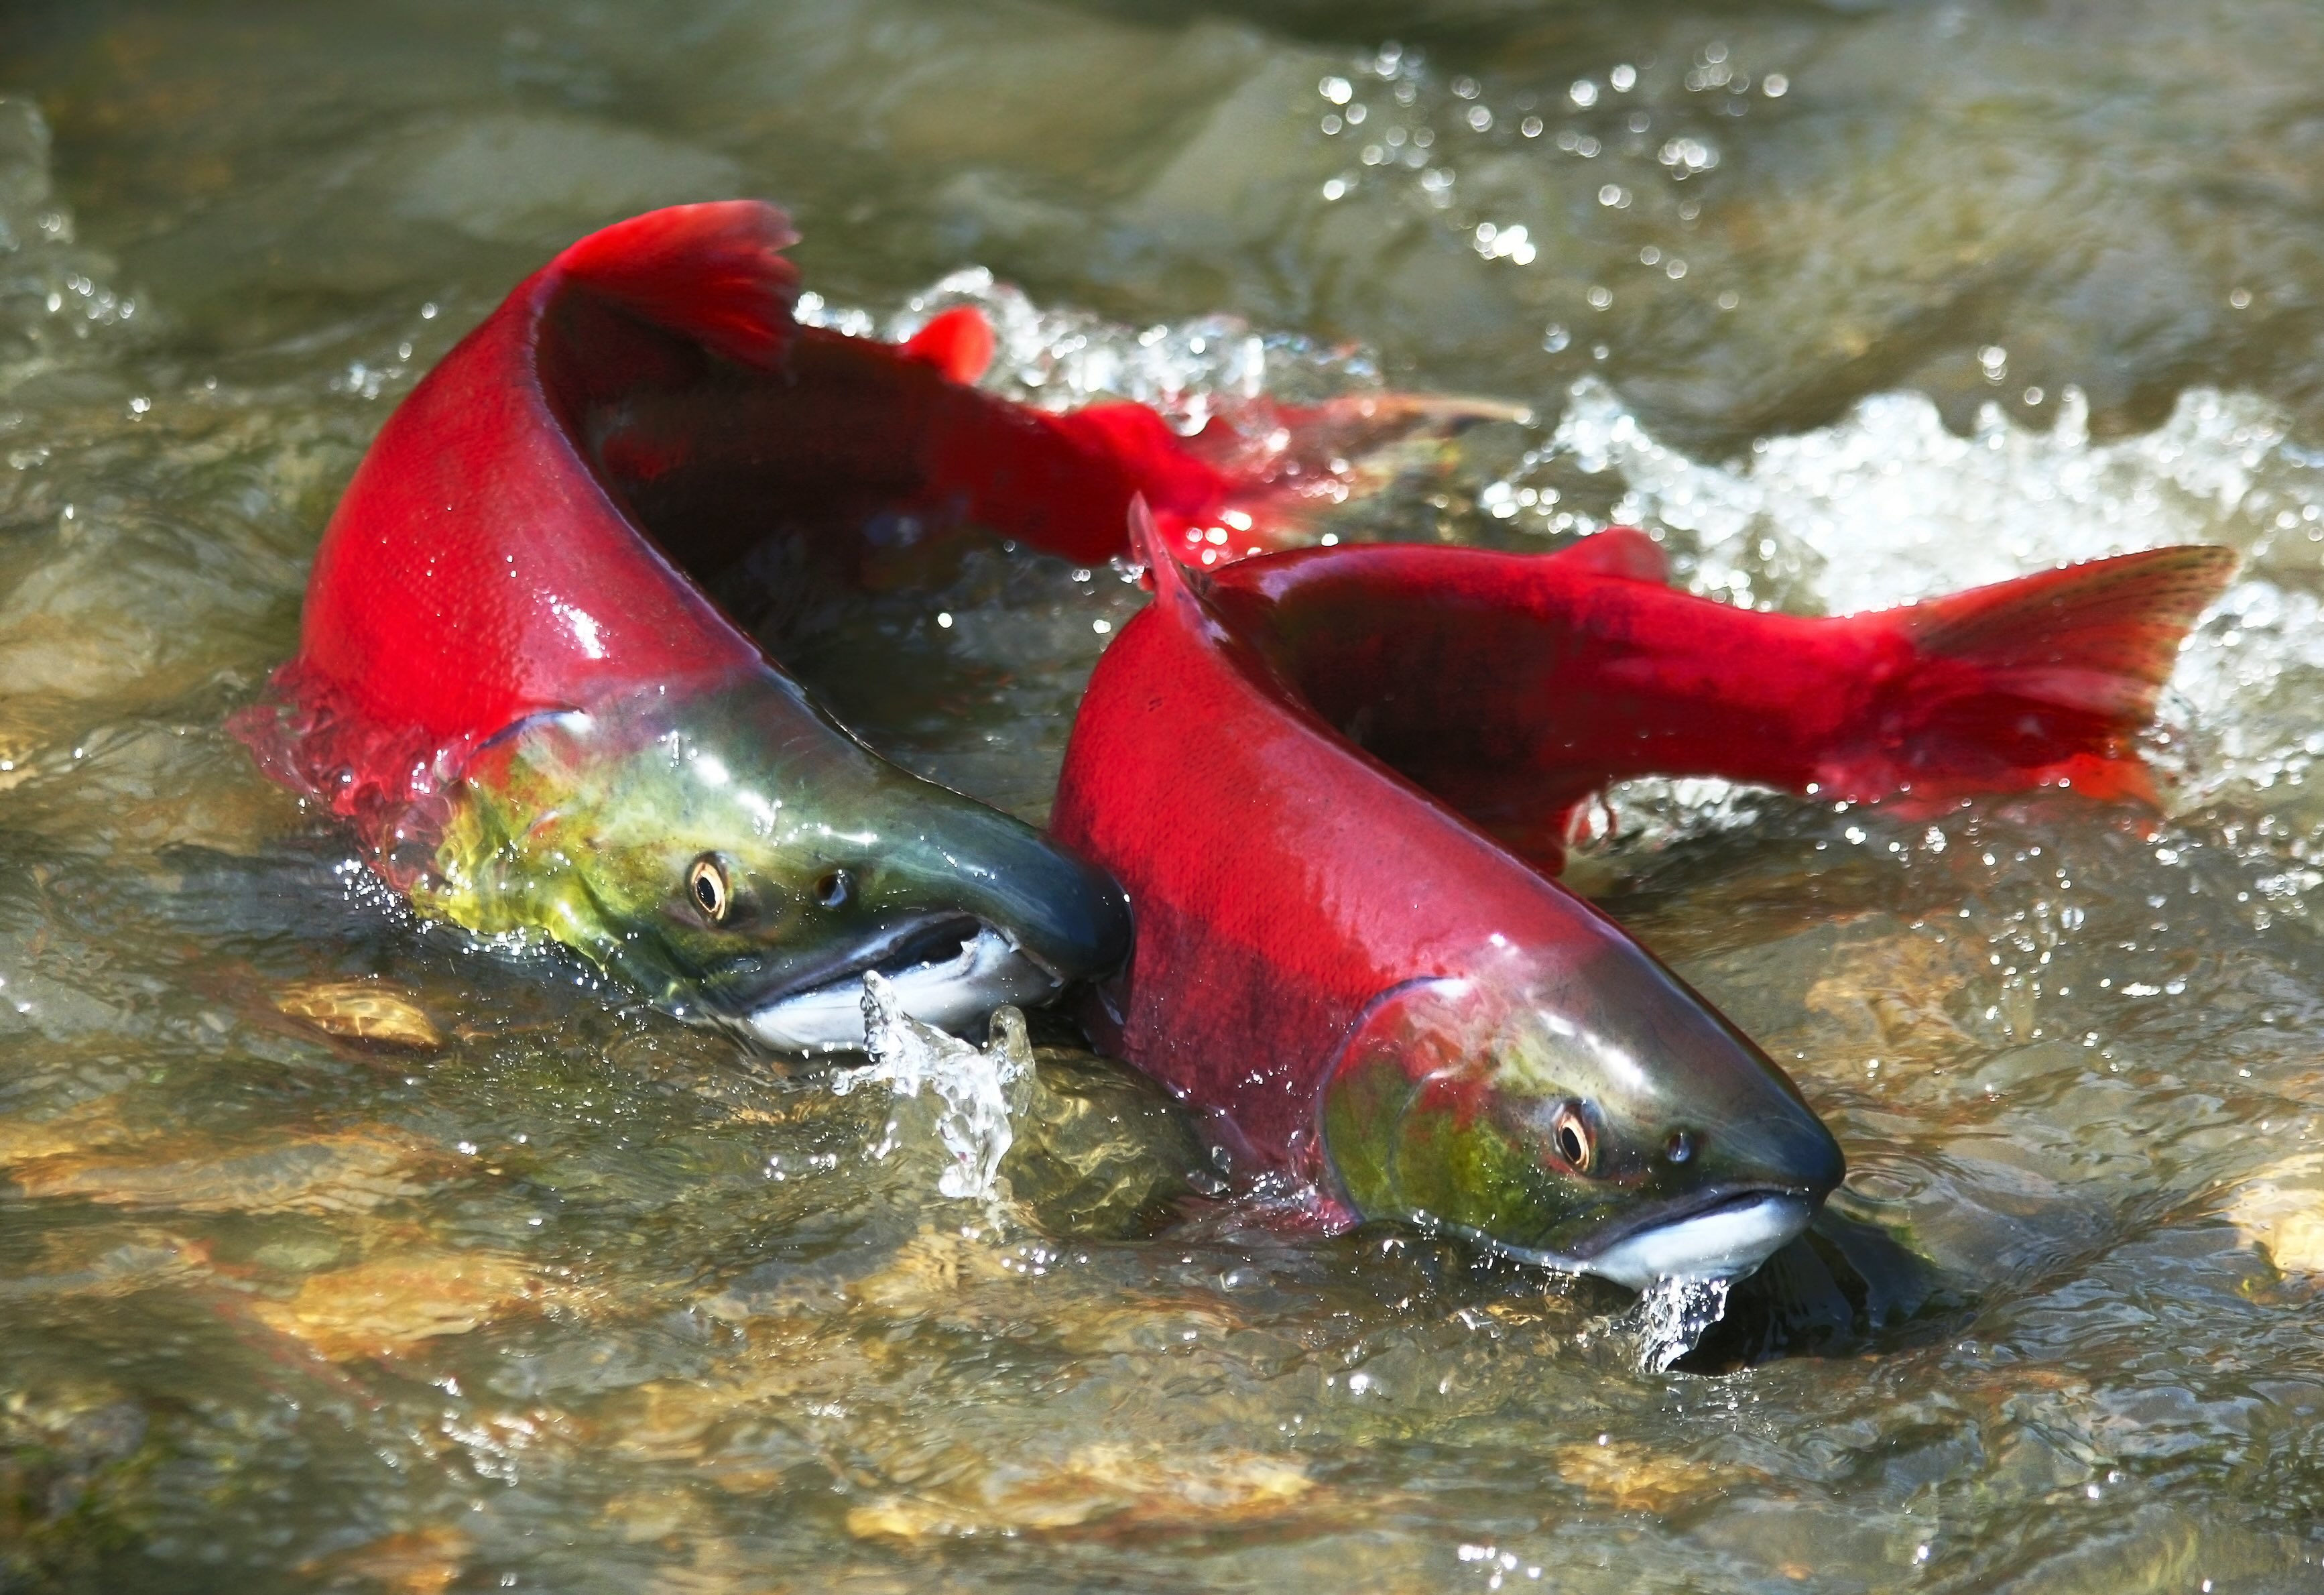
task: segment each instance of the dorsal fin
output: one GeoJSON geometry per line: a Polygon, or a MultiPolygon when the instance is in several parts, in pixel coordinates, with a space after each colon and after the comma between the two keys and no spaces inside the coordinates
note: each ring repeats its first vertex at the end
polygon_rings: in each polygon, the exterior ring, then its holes
{"type": "Polygon", "coordinates": [[[953,382],[972,385],[980,381],[992,363],[998,345],[994,330],[987,317],[974,306],[960,305],[939,313],[899,346],[899,352],[906,357],[934,366],[953,382]]]}
{"type": "Polygon", "coordinates": [[[779,364],[796,328],[792,311],[798,290],[798,268],[779,253],[798,239],[784,212],[759,200],[731,200],[680,206],[650,212],[592,235],[569,247],[554,264],[567,281],[740,364],[766,371],[779,364]]]}
{"type": "Polygon", "coordinates": [[[1182,613],[1202,616],[1209,625],[1209,575],[1182,563],[1169,549],[1170,539],[1163,535],[1143,493],[1133,493],[1128,510],[1128,536],[1132,560],[1147,568],[1147,582],[1158,605],[1183,606],[1182,613]]]}
{"type": "Polygon", "coordinates": [[[1547,557],[1546,561],[1566,569],[1661,585],[1668,585],[1668,560],[1662,548],[1645,531],[1624,525],[1603,530],[1547,557]]]}
{"type": "Polygon", "coordinates": [[[1160,532],[1144,493],[1131,494],[1127,512],[1127,531],[1130,559],[1146,568],[1148,587],[1160,599],[1167,599],[1185,590],[1187,572],[1178,562],[1160,532]]]}

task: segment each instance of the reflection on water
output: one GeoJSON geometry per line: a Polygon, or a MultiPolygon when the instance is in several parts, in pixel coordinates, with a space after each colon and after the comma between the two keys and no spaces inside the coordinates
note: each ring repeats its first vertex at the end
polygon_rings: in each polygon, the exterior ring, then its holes
{"type": "MultiPolygon", "coordinates": [[[[691,1],[661,8],[49,5],[0,14],[0,1584],[40,1590],[683,1590],[974,1589],[2321,1589],[2324,1158],[2317,691],[2324,664],[2316,18],[2293,0],[1702,9],[1373,0],[1337,6],[691,1]],[[603,990],[576,965],[413,921],[220,732],[292,643],[305,562],[336,493],[389,405],[549,246],[634,207],[742,189],[794,205],[818,317],[893,333],[964,297],[1002,323],[999,385],[1043,402],[1126,391],[1190,419],[1260,391],[1297,398],[1379,381],[1508,399],[1536,419],[1473,429],[1334,531],[1544,549],[1613,518],[1646,523],[1699,590],[1805,611],[1891,601],[2095,552],[2196,538],[2236,546],[2245,576],[2191,641],[2153,749],[2172,784],[2159,818],[2035,795],[1913,819],[1680,782],[1626,786],[1575,874],[1784,1061],[1849,1149],[1851,1178],[1812,1237],[1748,1282],[1692,1357],[1642,1372],[1638,1303],[1403,1232],[1314,1236],[1291,1192],[1248,1189],[1155,1091],[1075,1049],[1052,1017],[956,1068],[952,1148],[941,1097],[788,1077],[603,990]]],[[[902,590],[811,616],[811,674],[848,715],[918,767],[1038,816],[1085,671],[1142,598],[1130,580],[988,547],[902,590]]]]}

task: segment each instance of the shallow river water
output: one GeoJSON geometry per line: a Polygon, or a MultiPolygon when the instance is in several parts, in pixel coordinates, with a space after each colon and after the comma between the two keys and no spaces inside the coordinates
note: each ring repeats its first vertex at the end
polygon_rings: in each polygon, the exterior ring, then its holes
{"type": "MultiPolygon", "coordinates": [[[[153,5],[13,0],[0,35],[0,1589],[125,1591],[1431,1590],[2324,1590],[2324,955],[2311,907],[2324,876],[2324,19],[2308,0],[1696,5],[1592,0],[918,3],[153,5]],[[2242,550],[2245,574],[2190,641],[2152,751],[2170,779],[2162,817],[2043,794],[1913,820],[1683,782],[1626,788],[1573,876],[1763,1040],[1837,1131],[1852,1166],[1831,1220],[1667,1372],[1630,1298],[1382,1229],[1325,1239],[1205,1157],[1166,1105],[1037,1019],[1038,1058],[940,1060],[978,1135],[1012,1108],[997,1195],[954,1163],[932,1099],[787,1078],[596,986],[569,963],[419,925],[365,881],[346,838],[264,783],[221,725],[293,647],[306,562],[338,489],[391,404],[528,269],[584,229],[654,204],[744,192],[792,207],[816,315],[893,336],[948,299],[988,303],[1007,335],[995,384],[1043,402],[1129,392],[1190,419],[1234,395],[1393,385],[1489,395],[1532,412],[1411,456],[1339,533],[1547,549],[1615,519],[1653,529],[1698,590],[1808,613],[1890,602],[2108,550],[2201,539],[2242,550]]],[[[926,592],[819,616],[803,668],[882,747],[969,790],[1039,817],[1079,687],[1135,585],[989,546],[926,592]]]]}

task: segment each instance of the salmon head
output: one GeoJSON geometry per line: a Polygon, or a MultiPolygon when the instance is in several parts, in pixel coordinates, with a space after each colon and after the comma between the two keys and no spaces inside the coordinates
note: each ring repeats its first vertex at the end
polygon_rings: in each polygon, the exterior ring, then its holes
{"type": "Polygon", "coordinates": [[[855,1049],[862,1045],[862,984],[867,971],[887,974],[904,1010],[932,1025],[965,1029],[1002,1004],[1047,1003],[1069,983],[1118,965],[1130,945],[1127,908],[1112,883],[1019,821],[896,768],[823,717],[790,681],[755,672],[715,691],[674,696],[657,691],[528,718],[477,751],[456,788],[431,860],[410,888],[415,905],[484,933],[540,933],[569,945],[678,1016],[722,1026],[761,1046],[788,1052],[855,1049]]]}
{"type": "MultiPolygon", "coordinates": [[[[1493,668],[1476,674],[1412,629],[1431,613],[1506,669],[1509,658],[1439,571],[1397,561],[1466,551],[1374,548],[1275,556],[1204,575],[1156,560],[1157,595],[1102,659],[1076,725],[1056,807],[1060,833],[1121,879],[1138,911],[1138,940],[1127,973],[1102,991],[1123,1055],[1230,1125],[1221,1139],[1309,1180],[1349,1216],[1464,1235],[1516,1258],[1643,1287],[1660,1277],[1735,1278],[1803,1231],[1844,1172],[1839,1145],[1788,1079],[1748,1037],[1616,924],[1368,747],[1394,750],[1401,713],[1413,714],[1425,746],[1448,748],[1482,715],[1493,668]]],[[[1497,738],[1495,761],[1522,751],[1497,738]]]]}
{"type": "Polygon", "coordinates": [[[1844,1171],[1839,1146],[1781,1072],[1706,1002],[1609,927],[1601,936],[1580,927],[1552,952],[1489,949],[1461,975],[1426,977],[1388,990],[1365,1007],[1329,1067],[1318,1099],[1321,1162],[1354,1212],[1465,1234],[1522,1259],[1641,1288],[1662,1277],[1728,1278],[1744,1275],[1804,1229],[1844,1171]]]}
{"type": "MultiPolygon", "coordinates": [[[[982,354],[962,347],[958,318],[931,354],[797,326],[788,223],[770,207],[738,201],[658,211],[582,240],[527,281],[429,374],[388,419],[351,481],[316,556],[298,658],[275,678],[276,706],[242,725],[274,774],[355,820],[377,870],[423,909],[483,933],[550,937],[669,1010],[784,1051],[861,1046],[862,975],[881,971],[915,1018],[968,1028],[1002,1003],[1037,1003],[1127,956],[1128,908],[1113,882],[1028,825],[883,761],[842,727],[706,595],[705,585],[770,539],[805,547],[809,571],[844,576],[878,512],[933,510],[964,497],[954,456],[1020,467],[1008,480],[1076,527],[1070,492],[1124,493],[1115,459],[1071,429],[988,398],[959,379],[982,354]]],[[[1116,504],[1102,543],[1120,539],[1116,504]]]]}

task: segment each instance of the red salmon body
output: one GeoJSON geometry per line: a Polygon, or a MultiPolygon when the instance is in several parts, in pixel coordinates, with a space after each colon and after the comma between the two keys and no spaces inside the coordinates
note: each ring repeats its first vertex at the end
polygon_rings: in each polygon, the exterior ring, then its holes
{"type": "Polygon", "coordinates": [[[973,308],[940,313],[900,346],[798,324],[788,221],[769,206],[736,201],[655,211],[581,240],[524,281],[398,405],[351,480],[314,560],[299,653],[239,726],[274,776],[355,821],[371,864],[421,908],[482,932],[554,938],[669,1010],[787,1051],[861,1048],[862,976],[885,974],[905,1011],[935,1024],[977,1025],[1002,1002],[1040,1002],[1125,955],[1128,917],[1118,888],[1022,823],[897,769],[838,726],[705,592],[738,563],[774,549],[780,580],[899,579],[921,548],[978,527],[1087,564],[1122,551],[1128,505],[1146,498],[1183,538],[1233,524],[1245,549],[1283,535],[1315,502],[1351,490],[1323,462],[1464,407],[1374,394],[1294,411],[1251,401],[1240,428],[1213,423],[1183,438],[1146,406],[1120,401],[1049,414],[977,389],[997,340],[973,308]]]}
{"type": "Polygon", "coordinates": [[[1504,948],[1555,948],[1610,973],[1631,946],[1599,913],[1552,880],[1571,810],[1613,779],[1648,774],[1714,776],[1843,798],[1940,798],[2057,784],[2106,798],[2149,792],[2131,738],[2147,720],[2181,637],[2233,567],[2225,549],[2175,548],[2061,570],[1898,610],[1825,621],[1744,611],[1670,590],[1650,539],[1615,530],[1545,557],[1388,545],[1250,558],[1211,574],[1182,571],[1157,555],[1157,597],[1102,659],[1074,727],[1053,822],[1061,838],[1111,870],[1130,892],[1138,927],[1132,964],[1107,997],[1122,1056],[1233,1124],[1252,1153],[1312,1172],[1320,1092],[1333,1063],[1371,1004],[1417,980],[1489,979],[1504,948]]]}
{"type": "Polygon", "coordinates": [[[514,724],[650,687],[689,692],[761,666],[761,651],[706,597],[699,584],[769,537],[796,533],[844,576],[874,553],[873,522],[923,537],[977,526],[1084,563],[1123,553],[1127,504],[1142,495],[1174,534],[1233,519],[1240,541],[1277,539],[1312,496],[1344,491],[1315,460],[1458,407],[1380,395],[1261,417],[1282,423],[1261,447],[1217,424],[1183,439],[1148,407],[1122,401],[1047,413],[973,387],[994,349],[991,326],[970,308],[943,314],[902,346],[798,324],[788,221],[770,206],[740,200],[655,211],[582,239],[523,282],[399,405],[367,452],[327,528],[309,580],[299,654],[276,681],[295,724],[255,738],[277,775],[372,826],[457,774],[471,750],[514,724]]]}

